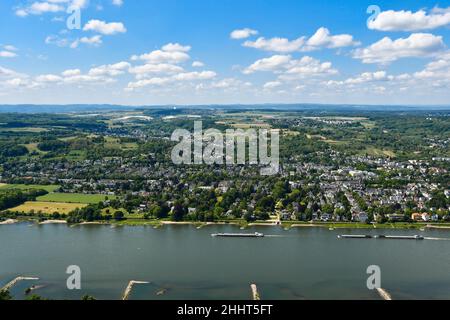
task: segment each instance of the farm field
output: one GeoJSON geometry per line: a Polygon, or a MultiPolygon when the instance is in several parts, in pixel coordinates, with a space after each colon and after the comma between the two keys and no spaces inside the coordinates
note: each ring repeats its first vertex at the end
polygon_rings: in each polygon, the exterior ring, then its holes
{"type": "Polygon", "coordinates": [[[50,130],[48,128],[34,127],[24,127],[12,128],[8,128],[2,127],[0,130],[2,132],[18,132],[37,133],[46,132],[50,130]]]}
{"type": "Polygon", "coordinates": [[[30,153],[32,152],[36,152],[41,154],[45,154],[48,152],[42,151],[38,148],[38,143],[28,143],[30,144],[26,144],[22,145],[25,146],[30,153]]]}
{"type": "Polygon", "coordinates": [[[36,213],[41,212],[45,214],[52,214],[56,212],[63,214],[67,214],[77,208],[82,208],[88,205],[87,204],[73,203],[66,203],[50,202],[34,201],[30,201],[9,210],[25,213],[29,213],[33,211],[36,213]]]}
{"type": "Polygon", "coordinates": [[[121,142],[120,139],[115,138],[111,137],[105,137],[106,142],[104,143],[105,148],[112,149],[118,149],[127,151],[132,150],[136,150],[138,147],[137,143],[131,142],[121,142]]]}
{"type": "Polygon", "coordinates": [[[0,184],[0,190],[15,189],[25,190],[28,189],[41,189],[45,190],[49,192],[53,192],[59,188],[61,186],[57,185],[36,185],[16,184],[0,184]]]}
{"type": "Polygon", "coordinates": [[[98,203],[105,200],[106,198],[111,199],[115,199],[116,197],[111,195],[97,194],[89,194],[67,193],[49,193],[49,194],[39,197],[35,200],[40,201],[49,202],[70,203],[93,204],[98,203]]]}
{"type": "Polygon", "coordinates": [[[271,128],[270,124],[264,123],[235,123],[231,124],[231,126],[236,129],[269,129],[271,128]]]}

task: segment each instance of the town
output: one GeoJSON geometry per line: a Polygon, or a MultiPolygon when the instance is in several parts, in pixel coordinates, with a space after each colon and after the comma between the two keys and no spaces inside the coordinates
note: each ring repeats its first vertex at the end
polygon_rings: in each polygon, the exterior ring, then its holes
{"type": "Polygon", "coordinates": [[[446,113],[401,115],[393,114],[347,114],[316,116],[302,112],[276,112],[264,110],[242,112],[223,110],[152,109],[143,111],[103,113],[98,115],[83,114],[47,115],[41,114],[37,118],[25,115],[3,114],[1,133],[3,147],[0,191],[3,197],[17,197],[13,190],[42,189],[44,194],[26,196],[19,202],[12,201],[11,207],[4,200],[2,219],[28,217],[43,219],[66,219],[70,222],[118,220],[124,223],[146,223],[150,221],[231,222],[287,223],[291,222],[379,224],[400,223],[441,223],[450,222],[449,158],[450,122],[446,113]],[[174,164],[170,156],[175,144],[170,138],[173,131],[180,128],[188,130],[193,128],[195,120],[200,116],[206,129],[276,129],[280,131],[280,168],[275,175],[260,175],[263,164],[251,166],[247,163],[174,164]],[[86,202],[82,196],[91,196],[86,202]]]}

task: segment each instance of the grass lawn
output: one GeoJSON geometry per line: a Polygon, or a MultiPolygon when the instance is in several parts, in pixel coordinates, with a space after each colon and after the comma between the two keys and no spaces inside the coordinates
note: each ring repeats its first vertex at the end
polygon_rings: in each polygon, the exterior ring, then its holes
{"type": "Polygon", "coordinates": [[[105,196],[106,197],[111,200],[117,198],[113,195],[95,194],[89,194],[67,193],[51,193],[37,198],[38,201],[53,202],[75,203],[88,204],[93,204],[98,203],[105,200],[105,196]]]}
{"type": "Polygon", "coordinates": [[[57,185],[35,185],[17,184],[0,184],[0,190],[15,189],[25,190],[28,189],[41,189],[45,190],[49,192],[53,192],[61,186],[57,185]]]}
{"type": "Polygon", "coordinates": [[[396,156],[394,152],[391,150],[381,149],[374,147],[367,147],[365,151],[364,149],[361,153],[363,154],[366,153],[373,156],[379,156],[384,157],[382,156],[394,157],[396,156]]]}
{"type": "Polygon", "coordinates": [[[28,143],[30,144],[26,144],[22,145],[25,146],[30,153],[32,152],[36,152],[42,154],[44,154],[48,152],[41,151],[38,147],[38,143],[28,143]]]}
{"type": "Polygon", "coordinates": [[[86,204],[63,203],[51,202],[45,202],[39,201],[31,202],[31,201],[9,210],[16,211],[24,213],[30,213],[33,209],[35,213],[41,212],[45,214],[52,214],[55,212],[62,214],[67,214],[77,208],[81,208],[86,206],[86,204]]]}
{"type": "Polygon", "coordinates": [[[127,219],[144,219],[144,213],[140,212],[136,212],[128,213],[126,209],[123,208],[115,209],[111,207],[107,207],[107,208],[102,209],[102,215],[104,215],[104,216],[108,214],[113,215],[115,212],[120,211],[123,213],[124,213],[124,217],[127,219]]]}

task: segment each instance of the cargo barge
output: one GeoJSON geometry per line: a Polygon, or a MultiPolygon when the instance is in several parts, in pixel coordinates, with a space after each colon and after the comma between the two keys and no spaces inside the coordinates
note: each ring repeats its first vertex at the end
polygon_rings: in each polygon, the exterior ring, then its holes
{"type": "Polygon", "coordinates": [[[264,237],[264,234],[256,232],[255,233],[251,233],[247,234],[243,233],[223,233],[211,234],[211,236],[216,237],[247,237],[245,238],[252,237],[264,237]]]}
{"type": "Polygon", "coordinates": [[[338,235],[338,238],[344,238],[361,239],[370,239],[373,237],[370,235],[338,235]]]}
{"type": "Polygon", "coordinates": [[[381,239],[391,239],[408,240],[422,240],[426,239],[424,237],[420,235],[406,236],[396,236],[382,235],[379,235],[374,237],[374,238],[381,239]]]}
{"type": "Polygon", "coordinates": [[[425,239],[422,235],[403,236],[377,235],[373,235],[375,236],[369,235],[338,235],[338,238],[357,239],[380,239],[401,240],[423,240],[425,239]]]}

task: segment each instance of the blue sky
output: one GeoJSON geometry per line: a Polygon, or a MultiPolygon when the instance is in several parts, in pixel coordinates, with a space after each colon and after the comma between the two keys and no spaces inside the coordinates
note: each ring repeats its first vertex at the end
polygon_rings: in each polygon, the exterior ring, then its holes
{"type": "Polygon", "coordinates": [[[450,53],[448,46],[450,35],[450,1],[355,1],[217,0],[1,0],[0,5],[0,104],[30,103],[57,104],[84,103],[106,103],[140,105],[159,104],[286,103],[425,104],[450,104],[450,53]],[[68,7],[80,12],[79,29],[67,29],[68,7]],[[371,4],[379,7],[378,15],[368,23],[367,9],[371,4]]]}

